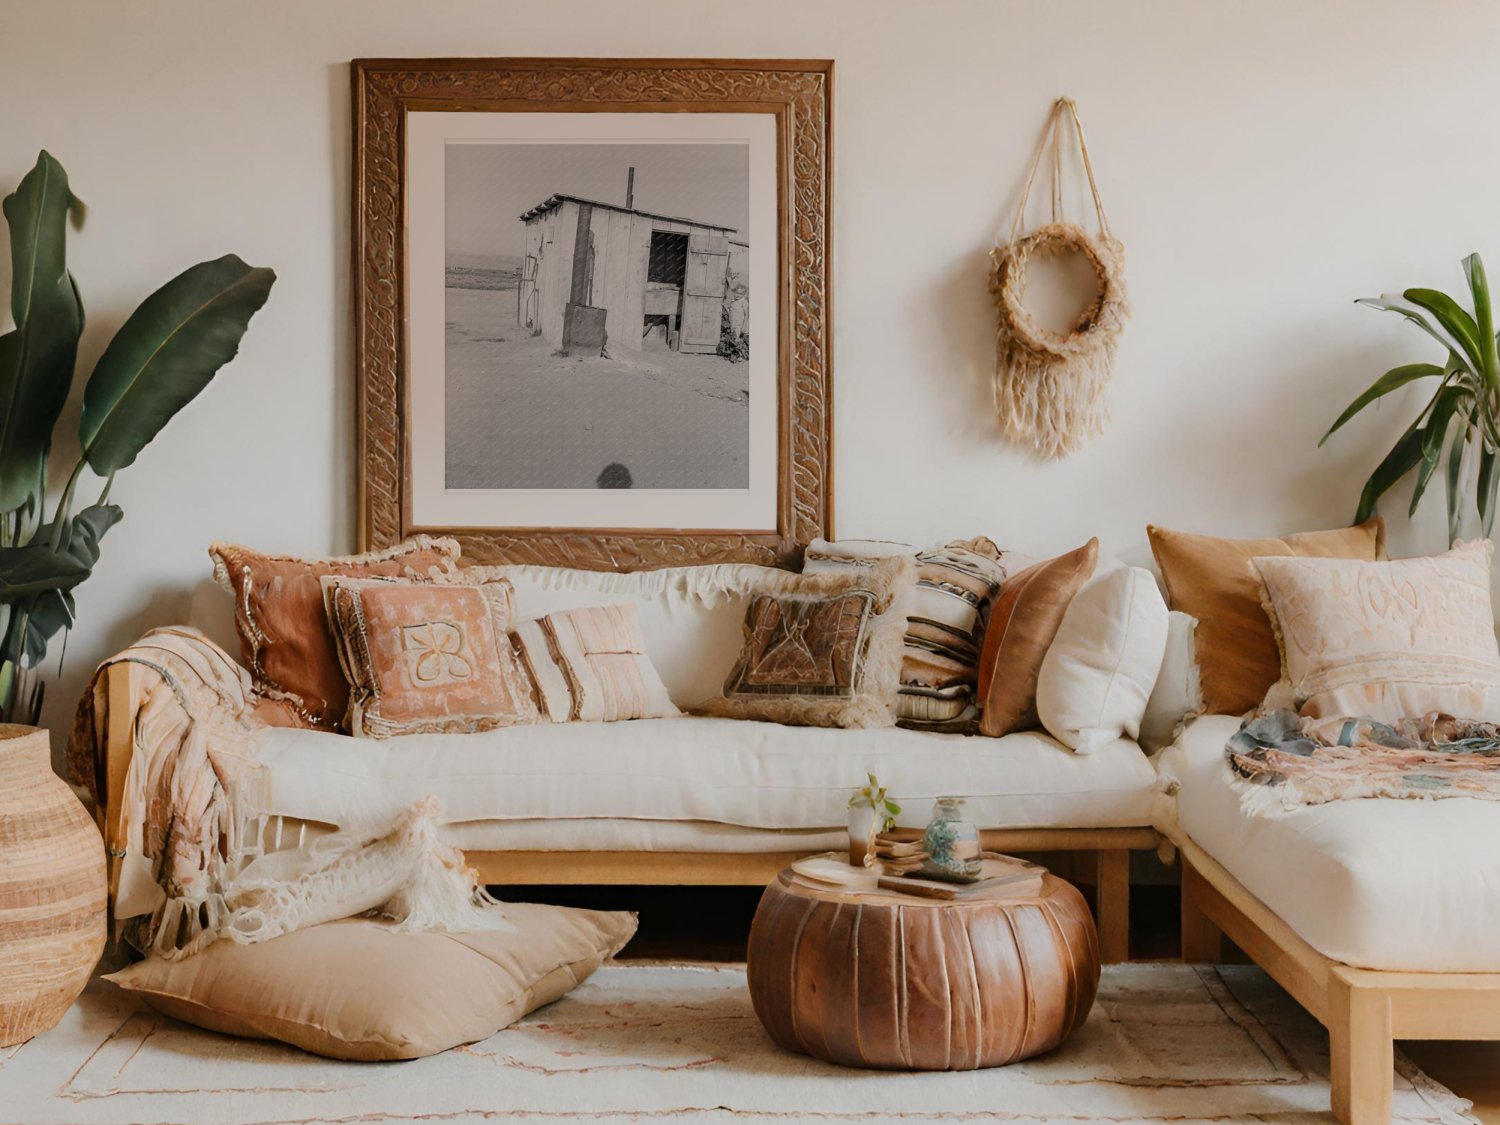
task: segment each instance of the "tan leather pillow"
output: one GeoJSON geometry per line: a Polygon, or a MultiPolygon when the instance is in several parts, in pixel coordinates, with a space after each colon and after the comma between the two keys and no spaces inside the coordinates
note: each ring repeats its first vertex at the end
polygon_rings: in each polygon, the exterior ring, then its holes
{"type": "Polygon", "coordinates": [[[1270,622],[1262,606],[1262,586],[1252,561],[1255,557],[1286,556],[1373,561],[1384,558],[1384,521],[1377,517],[1351,528],[1293,534],[1278,538],[1237,540],[1185,533],[1148,525],[1147,532],[1166,589],[1170,609],[1190,614],[1199,621],[1195,637],[1204,711],[1237,716],[1257,707],[1281,674],[1281,663],[1270,622]]]}
{"type": "Polygon", "coordinates": [[[1006,581],[995,601],[986,631],[979,667],[978,686],[981,709],[979,728],[982,734],[995,737],[1040,726],[1035,704],[1040,667],[1073,598],[1095,570],[1099,545],[1096,537],[1083,546],[1059,557],[1035,564],[1006,581]]]}
{"type": "Polygon", "coordinates": [[[531,683],[514,654],[509,633],[514,589],[506,578],[470,583],[363,579],[329,576],[322,579],[327,615],[350,691],[348,730],[357,737],[385,738],[414,733],[473,733],[510,725],[535,723],[540,721],[531,683]]]}
{"type": "Polygon", "coordinates": [[[280,1040],[315,1054],[344,1060],[375,1061],[418,1058],[490,1037],[529,1012],[566,994],[626,944],[637,928],[635,914],[516,903],[503,908],[516,932],[392,932],[391,923],[370,919],[349,919],[316,926],[257,944],[241,945],[224,938],[180,962],[151,958],[106,977],[163,1014],[209,1030],[242,1037],[280,1040]]]}
{"type": "Polygon", "coordinates": [[[348,706],[348,688],[325,613],[321,578],[325,576],[425,578],[435,572],[452,573],[460,551],[457,541],[419,536],[384,551],[322,559],[267,554],[242,546],[215,542],[210,548],[216,582],[232,595],[243,661],[251,671],[257,691],[287,705],[283,715],[318,729],[333,730],[341,727],[348,706]]]}

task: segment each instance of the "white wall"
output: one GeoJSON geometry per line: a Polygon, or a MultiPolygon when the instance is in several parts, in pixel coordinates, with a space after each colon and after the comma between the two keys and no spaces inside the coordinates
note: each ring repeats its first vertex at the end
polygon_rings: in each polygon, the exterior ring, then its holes
{"type": "MultiPolygon", "coordinates": [[[[1500,197],[1500,5],[1476,2],[1258,0],[1254,3],[936,0],[575,0],[418,3],[411,0],[106,0],[0,0],[0,191],[9,191],[44,145],[63,161],[91,214],[70,255],[90,309],[86,362],[148,289],[192,262],[231,250],[280,274],[237,359],[115,485],[127,519],[109,535],[100,571],[79,593],[80,620],[46,718],[61,733],[88,667],[153,624],[182,618],[215,536],[309,554],[349,549],[353,535],[352,373],[349,359],[349,59],[361,56],[514,55],[792,56],[836,58],[835,363],[837,522],[840,534],[927,540],[982,532],[1033,553],[1059,551],[1097,533],[1108,551],[1141,553],[1146,522],[1245,535],[1334,524],[1351,516],[1359,488],[1415,399],[1360,423],[1319,452],[1315,440],[1346,400],[1384,368],[1430,354],[1396,319],[1352,306],[1352,298],[1410,285],[1461,286],[1460,256],[1479,248],[1500,272],[1495,226],[1500,197]],[[1114,226],[1126,245],[1135,317],[1122,342],[1106,436],[1067,462],[1038,467],[1000,442],[989,416],[992,319],[985,284],[987,246],[1009,207],[1051,98],[1064,92],[1078,98],[1114,226]]],[[[1439,519],[1394,536],[1397,551],[1441,548],[1439,519]]]]}

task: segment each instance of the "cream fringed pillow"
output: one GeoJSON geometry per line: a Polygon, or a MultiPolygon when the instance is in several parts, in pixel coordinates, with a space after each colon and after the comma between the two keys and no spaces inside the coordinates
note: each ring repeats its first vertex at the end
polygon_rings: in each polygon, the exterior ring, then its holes
{"type": "Polygon", "coordinates": [[[508,581],[418,583],[387,579],[357,579],[331,576],[322,578],[326,612],[350,691],[348,727],[355,736],[382,738],[415,733],[469,733],[540,720],[530,685],[516,659],[509,640],[512,588],[508,581]]]}
{"type": "Polygon", "coordinates": [[[553,722],[605,722],[681,715],[647,655],[635,605],[626,603],[557,612],[516,627],[511,639],[531,681],[543,716],[553,722]]]}
{"type": "Polygon", "coordinates": [[[315,1054],[343,1060],[376,1061],[419,1058],[490,1037],[529,1012],[566,994],[630,941],[636,929],[635,914],[507,902],[504,914],[515,930],[466,933],[392,932],[393,923],[363,918],[325,923],[252,945],[220,940],[193,956],[175,961],[151,958],[106,977],[164,1014],[208,1030],[241,1037],[280,1040],[315,1054]]]}
{"type": "Polygon", "coordinates": [[[700,709],[706,714],[795,725],[838,727],[880,727],[894,724],[910,596],[915,580],[915,560],[908,555],[880,559],[865,567],[786,577],[750,599],[744,622],[744,644],[739,658],[725,684],[723,698],[710,701],[700,709]]]}
{"type": "Polygon", "coordinates": [[[1490,592],[1492,544],[1477,540],[1435,557],[1372,562],[1270,556],[1253,561],[1265,586],[1265,607],[1275,627],[1283,658],[1283,679],[1268,696],[1268,703],[1291,702],[1306,716],[1318,718],[1366,716],[1388,723],[1437,711],[1463,719],[1500,721],[1500,649],[1496,642],[1490,592]]]}

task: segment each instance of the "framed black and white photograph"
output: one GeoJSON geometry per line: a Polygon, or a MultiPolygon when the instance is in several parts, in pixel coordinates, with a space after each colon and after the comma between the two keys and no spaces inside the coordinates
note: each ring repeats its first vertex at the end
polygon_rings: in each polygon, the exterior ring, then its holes
{"type": "Polygon", "coordinates": [[[458,75],[433,62],[356,63],[357,300],[363,539],[373,546],[418,531],[457,533],[468,556],[628,568],[711,558],[781,561],[829,527],[827,289],[827,64],[665,63],[574,60],[455,60],[458,75]],[[394,161],[376,161],[371,134],[383,111],[399,117],[394,161]],[[385,247],[385,188],[401,200],[388,264],[369,256],[385,247]],[[394,374],[389,398],[372,385],[394,374]],[[377,306],[394,296],[393,321],[377,306]],[[399,186],[379,175],[399,167],[399,186]],[[443,87],[415,97],[423,81],[443,87]]]}

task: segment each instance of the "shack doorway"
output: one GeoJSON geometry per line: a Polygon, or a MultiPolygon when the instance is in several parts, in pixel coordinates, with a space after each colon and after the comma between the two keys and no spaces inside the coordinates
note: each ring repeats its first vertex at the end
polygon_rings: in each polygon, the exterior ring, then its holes
{"type": "Polygon", "coordinates": [[[689,234],[654,230],[651,235],[643,307],[644,321],[642,327],[643,339],[649,343],[654,338],[674,350],[678,347],[684,280],[686,276],[689,234]]]}

